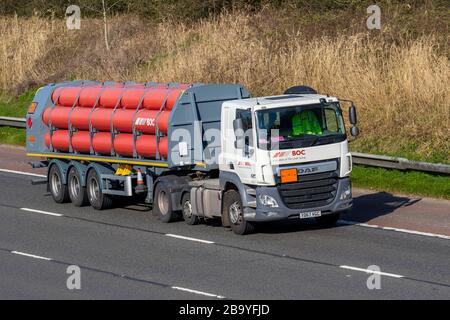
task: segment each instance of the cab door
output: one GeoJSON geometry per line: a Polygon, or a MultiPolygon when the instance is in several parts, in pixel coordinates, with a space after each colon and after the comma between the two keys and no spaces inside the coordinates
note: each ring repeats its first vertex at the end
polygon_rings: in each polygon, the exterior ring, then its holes
{"type": "Polygon", "coordinates": [[[233,128],[235,133],[234,152],[235,156],[233,162],[235,170],[243,183],[250,184],[256,184],[257,180],[256,171],[256,156],[254,140],[254,123],[251,109],[236,109],[236,118],[233,122],[233,128]]]}

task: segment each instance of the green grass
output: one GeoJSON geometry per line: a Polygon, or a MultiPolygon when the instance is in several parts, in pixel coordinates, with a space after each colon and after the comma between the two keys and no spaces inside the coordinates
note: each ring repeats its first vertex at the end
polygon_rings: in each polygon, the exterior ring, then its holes
{"type": "Polygon", "coordinates": [[[417,141],[404,141],[398,140],[395,145],[389,144],[389,151],[386,147],[385,142],[376,137],[369,137],[361,136],[348,145],[351,151],[382,155],[407,158],[409,160],[437,163],[450,164],[450,155],[447,148],[439,149],[432,149],[428,152],[417,152],[418,146],[417,141]]]}
{"type": "Polygon", "coordinates": [[[27,91],[19,96],[13,98],[5,94],[0,94],[0,116],[18,117],[22,118],[25,117],[28,108],[31,103],[36,92],[36,89],[32,89],[27,91]]]}
{"type": "MultiPolygon", "coordinates": [[[[0,93],[0,116],[5,116],[22,118],[25,117],[28,108],[32,101],[36,91],[36,89],[32,89],[27,91],[21,95],[13,98],[8,95],[4,93],[0,93]]],[[[25,145],[26,137],[26,133],[25,129],[14,128],[6,127],[0,127],[0,143],[5,144],[21,145],[25,145]]]]}
{"type": "Polygon", "coordinates": [[[0,127],[0,144],[6,144],[21,145],[25,145],[26,137],[26,133],[25,129],[12,128],[8,127],[0,127]]]}
{"type": "Polygon", "coordinates": [[[354,187],[364,188],[390,192],[394,192],[408,194],[438,198],[450,199],[450,176],[434,175],[420,172],[392,170],[380,168],[367,167],[357,165],[353,167],[352,178],[352,182],[354,187]]]}

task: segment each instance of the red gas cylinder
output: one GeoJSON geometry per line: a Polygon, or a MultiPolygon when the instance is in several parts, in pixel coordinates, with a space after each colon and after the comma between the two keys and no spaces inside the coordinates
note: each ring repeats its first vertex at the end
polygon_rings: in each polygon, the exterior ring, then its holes
{"type": "MultiPolygon", "coordinates": [[[[59,151],[63,151],[65,152],[69,151],[69,134],[68,130],[59,130],[52,133],[52,144],[53,148],[59,151]]],[[[48,148],[50,147],[50,134],[48,131],[44,138],[45,143],[48,148]]]]}
{"type": "Polygon", "coordinates": [[[99,109],[95,109],[92,113],[91,120],[92,127],[100,131],[110,131],[110,120],[112,116],[114,109],[102,108],[97,108],[99,109]]]}
{"type": "Polygon", "coordinates": [[[102,94],[99,102],[100,106],[107,108],[114,108],[116,105],[118,101],[124,92],[125,88],[110,87],[106,87],[108,88],[105,88],[102,94]]]}
{"type": "Polygon", "coordinates": [[[161,112],[153,110],[140,110],[137,115],[135,119],[135,127],[137,131],[144,133],[151,134],[155,134],[156,130],[156,124],[157,124],[159,131],[163,133],[167,133],[168,123],[170,115],[170,111],[163,111],[161,112]]]}
{"type": "Polygon", "coordinates": [[[94,151],[95,151],[101,154],[109,155],[111,152],[111,145],[112,147],[111,138],[111,134],[108,132],[99,132],[94,135],[93,140],[92,142],[94,151]]]}
{"type": "Polygon", "coordinates": [[[158,110],[166,108],[170,110],[172,109],[178,97],[183,89],[176,87],[178,88],[155,88],[151,90],[145,95],[143,103],[144,108],[154,110],[158,110]],[[162,105],[166,97],[167,95],[168,97],[165,105],[163,107],[162,105]]]}
{"type": "Polygon", "coordinates": [[[114,140],[114,145],[115,151],[118,155],[123,156],[132,156],[133,154],[133,134],[128,134],[123,133],[116,135],[116,136],[114,140]]]}
{"type": "Polygon", "coordinates": [[[72,127],[76,128],[80,130],[89,130],[89,117],[91,112],[91,108],[75,107],[72,111],[72,112],[70,116],[70,122],[72,126],[72,127]]]}
{"type": "Polygon", "coordinates": [[[57,88],[56,87],[52,94],[52,102],[56,104],[57,104],[58,101],[57,100],[61,92],[62,88],[60,87],[57,88]]]}
{"type": "MultiPolygon", "coordinates": [[[[138,155],[148,158],[155,158],[156,154],[156,136],[152,135],[142,135],[137,138],[136,145],[136,151],[138,155]]],[[[123,156],[133,156],[133,138],[132,134],[118,134],[114,140],[114,147],[117,154],[123,156]]],[[[167,157],[167,140],[163,138],[160,143],[159,150],[161,156],[165,158],[167,157]]]]}
{"type": "Polygon", "coordinates": [[[75,151],[83,153],[89,153],[90,151],[90,135],[88,131],[79,131],[72,134],[72,147],[75,151]]]}
{"type": "Polygon", "coordinates": [[[121,100],[121,106],[127,109],[136,109],[138,106],[145,92],[145,89],[141,88],[127,88],[127,89],[124,93],[121,100]]]}
{"type": "Polygon", "coordinates": [[[81,90],[81,87],[63,87],[61,88],[57,88],[53,93],[52,98],[53,102],[55,102],[60,105],[64,106],[68,106],[70,107],[74,105],[81,90]],[[59,94],[59,98],[57,102],[56,100],[58,96],[59,94]]]}
{"type": "Polygon", "coordinates": [[[159,152],[162,157],[167,158],[168,156],[168,138],[166,137],[161,137],[159,143],[158,148],[159,152]]]}
{"type": "Polygon", "coordinates": [[[70,107],[59,106],[55,106],[52,110],[49,106],[44,112],[42,118],[43,118],[43,122],[47,125],[49,125],[49,120],[51,120],[52,126],[62,129],[67,129],[68,127],[68,122],[69,114],[72,108],[70,107]]]}
{"type": "Polygon", "coordinates": [[[143,157],[151,158],[155,158],[156,154],[156,136],[152,135],[143,135],[139,137],[138,138],[136,142],[136,149],[138,154],[143,157]]]}
{"type": "MultiPolygon", "coordinates": [[[[144,133],[151,134],[155,134],[156,130],[156,125],[158,125],[158,129],[165,134],[167,132],[168,120],[170,115],[170,111],[164,111],[160,112],[155,110],[150,110],[142,109],[144,110],[139,110],[134,119],[135,127],[137,131],[144,133]]],[[[132,128],[133,118],[136,110],[130,110],[122,109],[116,111],[113,117],[113,124],[115,129],[123,133],[132,133],[132,128]]]]}
{"type": "Polygon", "coordinates": [[[102,93],[103,88],[99,86],[95,86],[91,87],[86,87],[82,89],[80,94],[79,101],[79,105],[83,107],[90,108],[92,108],[99,98],[101,93],[102,93]]]}

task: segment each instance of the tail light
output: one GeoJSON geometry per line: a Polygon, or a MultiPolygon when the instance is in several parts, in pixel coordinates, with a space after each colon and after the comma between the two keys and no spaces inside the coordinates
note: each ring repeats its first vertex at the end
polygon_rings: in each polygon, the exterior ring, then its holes
{"type": "Polygon", "coordinates": [[[27,125],[29,129],[31,129],[33,122],[31,118],[32,117],[28,117],[27,121],[27,125]]]}

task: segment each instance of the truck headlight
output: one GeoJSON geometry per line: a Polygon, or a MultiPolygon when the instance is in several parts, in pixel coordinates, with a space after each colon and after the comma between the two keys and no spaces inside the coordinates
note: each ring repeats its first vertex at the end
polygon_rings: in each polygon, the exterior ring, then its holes
{"type": "Polygon", "coordinates": [[[340,196],[340,200],[348,200],[352,198],[352,196],[351,185],[347,185],[349,186],[346,186],[340,196]]]}
{"type": "Polygon", "coordinates": [[[273,207],[278,207],[278,204],[276,200],[272,197],[268,195],[259,195],[259,199],[261,203],[261,204],[265,206],[275,208],[273,207]]]}

